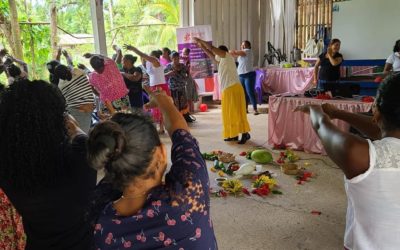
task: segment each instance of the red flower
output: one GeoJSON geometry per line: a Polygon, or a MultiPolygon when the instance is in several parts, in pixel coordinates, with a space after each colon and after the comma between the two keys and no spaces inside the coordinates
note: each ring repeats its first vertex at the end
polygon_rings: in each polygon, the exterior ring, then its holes
{"type": "Polygon", "coordinates": [[[263,184],[263,185],[253,190],[253,194],[254,193],[260,196],[267,196],[270,192],[270,190],[268,184],[263,184]]]}
{"type": "Polygon", "coordinates": [[[281,151],[283,152],[280,152],[280,156],[283,157],[285,157],[285,152],[281,151]]]}
{"type": "Polygon", "coordinates": [[[124,244],[124,248],[130,248],[131,246],[131,241],[125,241],[124,244]]]}
{"type": "Polygon", "coordinates": [[[176,220],[172,219],[168,220],[167,219],[167,224],[170,226],[174,226],[176,224],[176,220]]]}
{"type": "Polygon", "coordinates": [[[247,188],[243,188],[242,191],[243,193],[249,196],[251,195],[247,188]]]}
{"type": "Polygon", "coordinates": [[[141,241],[142,237],[139,233],[138,235],[137,233],[136,238],[138,241],[141,241]]]}
{"type": "Polygon", "coordinates": [[[169,246],[172,242],[173,241],[169,238],[168,238],[164,241],[164,245],[167,246],[169,246]]]}
{"type": "Polygon", "coordinates": [[[224,191],[222,190],[221,189],[218,193],[220,197],[227,197],[228,194],[224,191]]]}
{"type": "Polygon", "coordinates": [[[246,152],[242,152],[238,155],[242,156],[246,156],[248,154],[246,152]]]}

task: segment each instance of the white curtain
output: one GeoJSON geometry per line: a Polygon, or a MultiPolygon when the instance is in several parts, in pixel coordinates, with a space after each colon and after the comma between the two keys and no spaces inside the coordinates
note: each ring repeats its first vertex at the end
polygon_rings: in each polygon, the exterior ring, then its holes
{"type": "Polygon", "coordinates": [[[267,26],[269,23],[269,38],[266,40],[271,42],[275,49],[280,49],[282,53],[286,54],[287,58],[287,61],[290,61],[290,53],[295,43],[295,33],[296,11],[296,0],[269,0],[270,10],[269,16],[267,22],[267,26]]]}
{"type": "Polygon", "coordinates": [[[284,43],[284,0],[270,0],[271,10],[271,21],[272,26],[270,40],[271,44],[276,48],[274,49],[281,49],[281,51],[283,51],[284,43]]]}
{"type": "Polygon", "coordinates": [[[290,61],[290,53],[293,48],[295,45],[295,35],[296,15],[296,1],[294,0],[285,0],[284,22],[285,26],[285,51],[284,51],[287,56],[287,60],[290,61]]]}

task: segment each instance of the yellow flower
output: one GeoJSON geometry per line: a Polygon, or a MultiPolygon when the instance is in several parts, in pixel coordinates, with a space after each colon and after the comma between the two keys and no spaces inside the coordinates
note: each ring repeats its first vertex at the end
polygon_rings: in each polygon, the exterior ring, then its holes
{"type": "Polygon", "coordinates": [[[218,174],[220,177],[224,177],[225,175],[225,173],[224,172],[220,170],[219,172],[218,170],[218,174]]]}
{"type": "Polygon", "coordinates": [[[263,175],[259,177],[253,182],[253,187],[256,188],[260,187],[264,184],[268,184],[269,188],[272,189],[277,183],[277,181],[276,180],[265,175],[263,175]]]}
{"type": "Polygon", "coordinates": [[[211,166],[210,171],[215,173],[216,172],[218,171],[213,167],[212,168],[211,166]]]}
{"type": "Polygon", "coordinates": [[[242,192],[243,185],[242,184],[239,180],[235,179],[230,179],[223,182],[222,186],[224,189],[226,191],[232,194],[238,194],[242,192]]]}

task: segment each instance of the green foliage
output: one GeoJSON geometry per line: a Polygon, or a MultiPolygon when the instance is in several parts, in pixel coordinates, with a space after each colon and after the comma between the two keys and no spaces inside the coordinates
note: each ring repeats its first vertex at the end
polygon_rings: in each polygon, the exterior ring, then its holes
{"type": "MultiPolygon", "coordinates": [[[[122,45],[126,43],[135,45],[146,52],[164,47],[168,47],[175,50],[177,46],[176,37],[176,28],[179,23],[179,0],[108,0],[104,0],[104,16],[108,48],[112,55],[111,44],[117,44],[122,45]],[[109,5],[110,1],[113,1],[113,24],[110,23],[110,14],[109,5]]],[[[51,59],[50,32],[50,25],[29,25],[21,24],[21,33],[24,52],[24,59],[30,66],[33,60],[31,53],[30,43],[31,35],[34,39],[34,44],[36,71],[34,75],[40,78],[48,79],[48,73],[44,63],[51,59]]],[[[90,8],[90,2],[87,0],[57,0],[57,18],[58,26],[72,34],[92,34],[92,28],[90,8]]],[[[26,0],[27,8],[25,8],[24,1],[18,1],[18,6],[19,21],[44,22],[50,22],[50,12],[51,0],[44,0],[38,1],[26,0]]],[[[94,52],[94,45],[80,45],[71,48],[67,48],[75,63],[83,63],[88,64],[87,60],[81,56],[86,52],[94,52]]],[[[9,10],[8,1],[0,0],[0,13],[7,18],[9,18],[9,10]]],[[[0,30],[0,37],[4,43],[5,39],[0,30]]],[[[4,81],[4,74],[0,76],[0,81],[4,81]]],[[[58,30],[58,34],[64,34],[64,31],[58,30]]]]}

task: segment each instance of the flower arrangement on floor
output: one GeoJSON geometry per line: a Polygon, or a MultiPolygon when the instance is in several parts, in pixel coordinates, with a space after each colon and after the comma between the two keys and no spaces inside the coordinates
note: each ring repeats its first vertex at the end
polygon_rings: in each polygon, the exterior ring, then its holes
{"type": "Polygon", "coordinates": [[[237,179],[231,179],[225,180],[222,184],[223,189],[213,193],[218,197],[227,197],[228,195],[232,195],[236,197],[244,195],[250,196],[253,194],[263,197],[267,196],[272,193],[273,194],[281,194],[283,193],[276,188],[278,188],[276,179],[272,177],[268,171],[257,176],[253,177],[251,185],[251,193],[248,188],[244,187],[243,183],[237,179]]]}
{"type": "Polygon", "coordinates": [[[276,162],[279,164],[285,164],[287,162],[293,163],[299,161],[300,159],[300,158],[294,151],[290,149],[286,149],[286,150],[281,152],[279,158],[276,162]]]}

